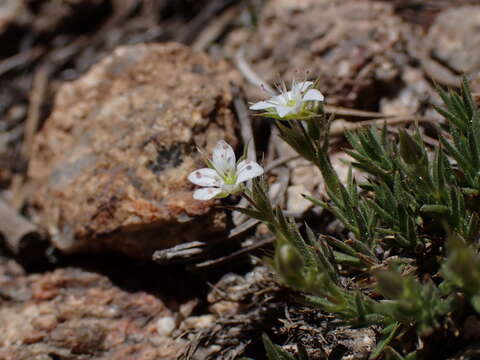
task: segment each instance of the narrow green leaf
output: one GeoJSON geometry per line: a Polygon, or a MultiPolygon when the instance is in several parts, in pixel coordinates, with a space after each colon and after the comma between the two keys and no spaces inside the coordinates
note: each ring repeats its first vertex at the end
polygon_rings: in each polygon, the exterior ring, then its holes
{"type": "Polygon", "coordinates": [[[299,360],[309,360],[309,357],[307,352],[305,348],[302,344],[297,344],[297,345],[299,360]]]}
{"type": "Polygon", "coordinates": [[[280,353],[276,346],[272,343],[269,337],[264,333],[263,332],[262,337],[263,343],[269,360],[282,360],[282,358],[280,353]]]}
{"type": "Polygon", "coordinates": [[[449,209],[447,206],[443,205],[429,204],[425,204],[427,205],[423,205],[420,209],[421,212],[426,213],[431,213],[436,214],[445,215],[449,214],[449,209]]]}
{"type": "Polygon", "coordinates": [[[221,206],[221,208],[224,208],[233,211],[237,211],[250,217],[261,221],[267,221],[270,219],[269,218],[259,211],[248,208],[244,208],[235,206],[221,206]]]}
{"type": "Polygon", "coordinates": [[[334,251],[333,254],[334,252],[335,261],[340,264],[347,265],[355,266],[356,267],[363,267],[366,265],[357,257],[351,256],[341,252],[334,251]]]}
{"type": "Polygon", "coordinates": [[[397,324],[393,325],[391,330],[389,334],[381,340],[380,341],[376,346],[372,352],[369,357],[369,360],[373,360],[378,358],[384,350],[387,345],[391,342],[395,335],[400,325],[401,324],[395,323],[397,324]]]}
{"type": "Polygon", "coordinates": [[[322,235],[322,239],[324,239],[332,246],[337,248],[350,255],[355,257],[355,256],[357,252],[351,247],[344,242],[333,237],[328,235],[322,235]]]}
{"type": "Polygon", "coordinates": [[[404,360],[406,359],[395,350],[392,347],[388,346],[386,347],[385,348],[385,352],[387,355],[387,360],[404,360]]]}

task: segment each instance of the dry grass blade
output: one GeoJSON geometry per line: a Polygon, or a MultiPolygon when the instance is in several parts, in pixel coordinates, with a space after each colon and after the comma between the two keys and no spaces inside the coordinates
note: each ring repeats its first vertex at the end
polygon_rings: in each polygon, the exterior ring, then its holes
{"type": "Polygon", "coordinates": [[[50,76],[50,69],[46,64],[37,69],[34,75],[28,110],[28,115],[25,126],[24,141],[22,150],[25,157],[29,160],[32,149],[34,136],[39,126],[41,115],[41,108],[47,92],[48,81],[50,76]]]}
{"type": "Polygon", "coordinates": [[[227,263],[239,257],[249,254],[255,250],[265,246],[271,244],[275,241],[275,237],[271,236],[263,240],[257,241],[253,244],[249,246],[219,258],[205,261],[200,263],[195,264],[189,267],[190,270],[202,270],[227,263]]]}
{"type": "Polygon", "coordinates": [[[235,6],[229,9],[228,9],[221,14],[213,21],[197,36],[196,40],[192,43],[192,48],[197,51],[203,51],[208,48],[210,44],[211,44],[222,35],[226,29],[238,15],[241,10],[240,6],[235,6]]]}

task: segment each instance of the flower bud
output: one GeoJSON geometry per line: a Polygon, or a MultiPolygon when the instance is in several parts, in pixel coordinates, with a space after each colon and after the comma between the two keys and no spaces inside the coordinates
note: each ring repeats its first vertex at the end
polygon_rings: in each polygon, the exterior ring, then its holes
{"type": "Polygon", "coordinates": [[[402,158],[407,164],[412,165],[418,164],[424,155],[421,146],[407,133],[402,129],[399,131],[400,149],[400,154],[402,158]]]}
{"type": "Polygon", "coordinates": [[[288,278],[297,278],[301,273],[304,263],[302,258],[299,252],[292,246],[288,244],[285,244],[280,246],[277,250],[276,255],[276,263],[278,271],[284,276],[288,278]]]}
{"type": "Polygon", "coordinates": [[[377,281],[377,285],[378,289],[382,295],[389,299],[395,299],[400,298],[404,290],[404,286],[401,277],[397,274],[391,271],[382,270],[375,273],[375,276],[377,281]]]}

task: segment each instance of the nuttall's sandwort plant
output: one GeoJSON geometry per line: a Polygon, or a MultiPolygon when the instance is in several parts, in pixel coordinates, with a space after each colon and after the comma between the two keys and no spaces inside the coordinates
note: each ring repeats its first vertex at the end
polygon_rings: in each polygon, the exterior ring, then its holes
{"type": "MultiPolygon", "coordinates": [[[[274,256],[267,261],[277,273],[281,282],[297,292],[295,300],[333,314],[341,323],[356,327],[373,326],[379,334],[376,348],[371,352],[370,359],[430,359],[434,356],[448,357],[478,338],[462,336],[462,328],[480,326],[480,239],[480,114],[465,79],[459,92],[448,92],[438,89],[443,105],[435,108],[446,120],[437,128],[438,146],[427,147],[418,128],[409,131],[401,129],[395,137],[387,131],[387,124],[379,128],[373,127],[345,134],[352,148],[344,150],[353,158],[347,182],[341,182],[329,159],[329,128],[334,116],[328,117],[324,111],[323,96],[313,82],[293,83],[291,91],[282,86],[280,94],[252,105],[251,109],[264,111],[261,115],[273,119],[282,139],[302,156],[320,169],[326,184],[326,194],[321,198],[305,197],[331,213],[342,223],[345,230],[339,234],[316,234],[312,229],[317,224],[306,224],[301,228],[279,208],[271,205],[264,179],[253,179],[251,188],[236,186],[239,182],[259,176],[263,172],[258,164],[242,177],[243,167],[230,160],[227,167],[232,175],[228,175],[220,165],[212,164],[213,171],[199,173],[212,178],[208,183],[196,182],[195,172],[189,178],[197,184],[214,188],[215,197],[241,192],[250,202],[250,207],[235,209],[265,223],[276,238],[274,256]],[[366,180],[358,184],[352,173],[352,167],[360,169],[367,174],[366,180]],[[235,191],[223,186],[231,183],[235,191]]],[[[300,345],[295,356],[287,352],[264,336],[264,342],[269,360],[308,359],[307,352],[300,345]]]]}

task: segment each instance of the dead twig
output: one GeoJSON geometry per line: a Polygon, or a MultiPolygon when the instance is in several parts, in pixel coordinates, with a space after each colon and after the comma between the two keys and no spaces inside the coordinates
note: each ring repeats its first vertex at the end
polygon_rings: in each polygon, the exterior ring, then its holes
{"type": "Polygon", "coordinates": [[[257,249],[273,243],[276,237],[272,236],[265,239],[258,241],[251,245],[222,257],[215,259],[204,261],[205,262],[195,264],[189,267],[190,270],[202,270],[206,268],[211,268],[212,266],[216,266],[221,265],[232,260],[242,256],[248,254],[257,249]]]}
{"type": "Polygon", "coordinates": [[[275,93],[275,89],[266,83],[251,67],[247,62],[245,58],[245,50],[242,46],[235,54],[234,58],[234,62],[237,68],[248,82],[255,85],[259,86],[263,86],[268,92],[275,93]]]}
{"type": "Polygon", "coordinates": [[[240,224],[234,228],[230,230],[228,237],[230,239],[234,238],[247,231],[257,225],[260,221],[256,219],[248,219],[248,220],[240,224]]]}
{"type": "Polygon", "coordinates": [[[113,2],[114,11],[112,15],[103,24],[103,25],[90,36],[80,36],[73,42],[67,46],[55,49],[47,55],[45,63],[49,62],[53,63],[52,68],[53,66],[52,73],[63,66],[75,56],[89,47],[95,46],[103,40],[106,33],[119,24],[125,21],[125,20],[135,9],[139,4],[139,0],[129,0],[127,1],[117,0],[113,2]]]}
{"type": "Polygon", "coordinates": [[[353,109],[351,109],[339,106],[331,105],[325,105],[325,111],[330,114],[333,113],[338,115],[356,117],[363,118],[367,117],[368,118],[389,118],[394,116],[389,116],[382,113],[353,109]]]}
{"type": "Polygon", "coordinates": [[[191,44],[195,40],[202,29],[209,21],[219,13],[231,5],[235,0],[217,0],[209,3],[203,10],[198,13],[196,17],[187,24],[184,31],[180,32],[179,36],[177,37],[176,41],[187,44],[191,44]]]}
{"type": "Polygon", "coordinates": [[[189,261],[198,257],[205,253],[205,243],[197,241],[193,241],[175,246],[167,249],[155,251],[152,258],[154,261],[162,265],[175,263],[189,261]]]}
{"type": "MultiPolygon", "coordinates": [[[[36,131],[38,130],[41,118],[41,112],[46,96],[48,89],[48,83],[52,69],[47,65],[40,65],[36,70],[33,77],[29,100],[28,113],[25,124],[23,128],[23,142],[21,151],[25,159],[30,159],[33,148],[34,138],[36,131]]],[[[12,183],[12,192],[14,195],[12,205],[18,210],[23,204],[28,191],[24,185],[25,175],[22,174],[14,178],[16,179],[12,183]]]]}
{"type": "Polygon", "coordinates": [[[358,122],[350,122],[340,119],[335,120],[332,124],[330,131],[330,136],[342,136],[346,132],[358,130],[369,126],[373,126],[380,125],[386,122],[389,125],[396,125],[408,123],[421,122],[428,122],[433,123],[437,121],[431,118],[423,117],[412,115],[407,115],[405,116],[387,117],[376,119],[372,119],[364,121],[358,122]]]}
{"type": "MultiPolygon", "coordinates": [[[[243,95],[239,87],[232,86],[232,89],[231,89],[234,100],[234,107],[240,124],[241,134],[244,143],[247,148],[247,153],[248,159],[253,161],[257,161],[255,144],[251,122],[249,115],[248,108],[244,99],[243,95]]],[[[247,219],[246,215],[235,211],[232,216],[233,216],[233,222],[236,224],[240,224],[246,221],[247,219]]],[[[248,202],[246,199],[242,198],[238,206],[244,207],[247,206],[248,202]]]]}
{"type": "Polygon", "coordinates": [[[287,155],[273,160],[266,165],[264,169],[265,173],[267,173],[276,168],[279,166],[285,165],[287,163],[292,160],[298,159],[302,156],[298,155],[287,155]]]}
{"type": "Polygon", "coordinates": [[[208,46],[221,36],[229,24],[231,24],[238,15],[241,10],[241,6],[234,6],[231,8],[226,10],[213,21],[199,34],[194,42],[193,41],[192,48],[196,51],[203,51],[208,48],[208,46]]]}
{"type": "Polygon", "coordinates": [[[29,160],[33,145],[34,136],[38,128],[41,116],[41,108],[43,104],[47,90],[48,81],[50,76],[50,69],[46,64],[38,68],[35,73],[33,78],[32,89],[30,94],[28,113],[25,125],[24,140],[22,151],[26,159],[29,160]]]}
{"type": "Polygon", "coordinates": [[[36,60],[40,57],[45,53],[45,49],[41,46],[37,46],[23,52],[21,52],[3,60],[0,63],[0,76],[19,67],[25,66],[30,63],[36,60]]]}
{"type": "Polygon", "coordinates": [[[248,109],[242,93],[240,89],[236,86],[232,86],[232,93],[234,100],[234,106],[240,125],[241,135],[244,143],[248,148],[248,158],[253,161],[257,161],[256,154],[256,150],[252,127],[248,109]]]}

